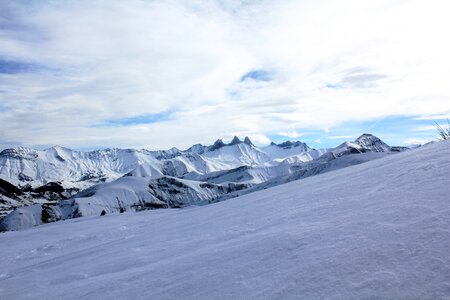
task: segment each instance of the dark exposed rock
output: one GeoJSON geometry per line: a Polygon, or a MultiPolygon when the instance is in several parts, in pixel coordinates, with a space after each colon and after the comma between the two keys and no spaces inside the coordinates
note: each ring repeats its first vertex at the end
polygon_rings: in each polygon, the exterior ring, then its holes
{"type": "Polygon", "coordinates": [[[248,139],[250,138],[246,136],[244,140],[244,143],[250,146],[254,146],[250,139],[248,139]]]}
{"type": "Polygon", "coordinates": [[[63,186],[60,183],[56,182],[50,182],[45,185],[39,187],[33,190],[34,192],[39,193],[51,192],[58,193],[63,193],[65,190],[63,186]]]}
{"type": "Polygon", "coordinates": [[[236,145],[242,143],[242,141],[236,136],[234,136],[234,137],[230,143],[227,145],[236,145]]]}
{"type": "Polygon", "coordinates": [[[227,145],[221,140],[223,139],[218,139],[213,145],[208,147],[210,151],[213,151],[221,148],[227,145]]]}
{"type": "Polygon", "coordinates": [[[47,203],[42,205],[42,209],[41,218],[42,223],[46,223],[55,222],[61,220],[61,216],[62,217],[58,210],[54,209],[55,205],[53,204],[47,204],[47,203]]]}
{"type": "Polygon", "coordinates": [[[23,194],[22,190],[7,181],[0,179],[0,193],[6,196],[11,197],[19,196],[23,194]]]}
{"type": "Polygon", "coordinates": [[[401,152],[405,151],[410,150],[410,148],[401,146],[392,146],[391,149],[394,152],[401,152]]]}
{"type": "Polygon", "coordinates": [[[164,208],[168,208],[167,204],[159,202],[148,202],[150,203],[146,203],[145,202],[144,207],[153,209],[164,208]]]}

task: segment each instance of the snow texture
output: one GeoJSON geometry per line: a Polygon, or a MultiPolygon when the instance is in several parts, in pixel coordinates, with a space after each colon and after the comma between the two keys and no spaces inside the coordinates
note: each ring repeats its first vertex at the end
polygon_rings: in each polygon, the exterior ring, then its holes
{"type": "Polygon", "coordinates": [[[441,142],[410,151],[293,182],[206,206],[89,217],[48,224],[24,231],[0,233],[0,299],[449,299],[450,293],[450,180],[450,142],[441,142]]]}

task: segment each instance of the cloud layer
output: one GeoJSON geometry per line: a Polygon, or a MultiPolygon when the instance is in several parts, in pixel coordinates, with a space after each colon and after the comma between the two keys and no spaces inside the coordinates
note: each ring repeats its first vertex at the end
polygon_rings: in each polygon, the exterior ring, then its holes
{"type": "MultiPolygon", "coordinates": [[[[234,1],[100,1],[14,1],[0,3],[0,137],[4,147],[11,145],[47,145],[58,144],[80,148],[101,146],[124,147],[165,148],[173,146],[186,147],[196,142],[209,143],[218,138],[250,135],[262,143],[275,136],[300,136],[307,132],[323,132],[324,136],[348,136],[355,132],[334,132],[333,129],[349,122],[365,122],[395,116],[431,119],[450,114],[450,43],[446,37],[450,22],[446,14],[450,6],[445,0],[410,1],[398,0],[360,1],[356,0],[330,1],[292,1],[288,0],[234,1]]],[[[410,132],[401,132],[403,140],[415,137],[412,128],[410,132]]]]}

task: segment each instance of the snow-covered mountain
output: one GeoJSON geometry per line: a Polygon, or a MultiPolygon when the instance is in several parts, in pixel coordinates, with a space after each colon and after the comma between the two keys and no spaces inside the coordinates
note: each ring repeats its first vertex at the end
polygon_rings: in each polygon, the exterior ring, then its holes
{"type": "MultiPolygon", "coordinates": [[[[93,165],[92,156],[98,164],[98,157],[107,162],[103,167],[104,172],[116,176],[127,171],[122,177],[110,182],[101,183],[75,194],[67,201],[68,196],[55,197],[54,192],[50,201],[43,201],[41,196],[35,205],[17,209],[0,222],[0,230],[17,230],[63,219],[100,214],[102,211],[109,213],[127,210],[138,210],[147,208],[178,207],[209,204],[292,181],[375,159],[397,152],[376,137],[365,134],[353,142],[349,142],[328,151],[311,149],[306,144],[299,142],[286,142],[278,145],[274,144],[262,149],[255,147],[248,138],[241,142],[236,136],[228,145],[219,140],[211,146],[196,145],[185,151],[174,149],[167,151],[104,150],[101,155],[97,152],[82,153],[65,150],[65,156],[59,154],[61,163],[74,162],[73,157],[81,157],[83,172],[93,165]],[[112,153],[117,164],[111,164],[108,155],[112,153]],[[121,158],[117,158],[121,151],[125,153],[121,158]]],[[[8,198],[3,202],[11,206],[3,209],[4,213],[18,207],[23,196],[18,195],[13,199],[8,198]]],[[[39,156],[47,157],[47,161],[54,157],[55,152],[48,153],[44,151],[33,156],[37,166],[43,165],[42,160],[38,160],[39,156]]],[[[55,186],[59,183],[47,183],[55,186]]],[[[82,175],[81,170],[76,176],[82,175]]],[[[74,166],[78,170],[82,169],[74,166]]]]}
{"type": "MultiPolygon", "coordinates": [[[[48,224],[24,231],[0,234],[0,293],[2,299],[241,299],[447,299],[449,294],[450,254],[449,184],[450,164],[450,142],[444,141],[394,155],[386,155],[380,159],[296,181],[210,205],[180,209],[159,210],[89,217],[48,224]]],[[[383,151],[362,154],[382,155],[383,151]]]]}
{"type": "Polygon", "coordinates": [[[136,168],[142,164],[152,167],[155,173],[160,175],[159,166],[160,162],[154,157],[155,153],[143,150],[142,151],[127,149],[110,149],[87,152],[76,151],[56,146],[43,151],[39,151],[21,147],[12,149],[7,149],[0,152],[0,177],[18,186],[30,186],[35,187],[46,184],[49,182],[61,182],[64,186],[77,188],[81,189],[100,182],[111,181],[136,168]]]}
{"type": "Polygon", "coordinates": [[[3,150],[0,154],[0,178],[20,188],[25,193],[14,195],[8,195],[0,193],[0,218],[18,207],[35,203],[51,203],[71,197],[77,192],[104,182],[111,182],[125,175],[153,179],[163,176],[182,178],[199,181],[201,177],[211,173],[227,171],[242,167],[252,166],[275,165],[280,164],[279,159],[290,159],[295,162],[299,160],[294,156],[301,156],[303,160],[313,159],[319,155],[321,151],[312,149],[299,142],[292,143],[304,145],[286,151],[287,147],[276,146],[269,151],[255,147],[248,137],[242,141],[236,137],[228,144],[219,139],[212,146],[195,145],[184,151],[175,148],[156,151],[125,149],[109,149],[86,152],[76,151],[57,146],[45,150],[39,151],[22,147],[3,150]],[[41,192],[48,189],[48,185],[64,187],[65,193],[41,192]]]}
{"type": "Polygon", "coordinates": [[[301,156],[305,162],[321,155],[322,151],[312,149],[299,142],[293,143],[294,147],[286,147],[282,145],[276,145],[261,149],[254,146],[247,137],[243,142],[236,137],[227,145],[222,140],[218,140],[212,146],[195,145],[183,152],[175,148],[164,151],[156,151],[125,149],[109,149],[86,152],[76,151],[57,146],[45,150],[39,151],[22,147],[3,150],[0,154],[0,178],[20,187],[32,186],[37,187],[52,182],[59,182],[66,187],[83,189],[98,183],[112,181],[128,173],[148,177],[156,177],[164,175],[180,177],[190,173],[204,174],[216,171],[227,170],[246,165],[250,166],[267,164],[276,159],[284,159],[294,156],[301,156]],[[300,143],[302,147],[294,146],[300,143]]]}
{"type": "Polygon", "coordinates": [[[295,142],[288,141],[283,143],[279,144],[272,143],[268,146],[262,149],[272,160],[279,160],[281,161],[290,158],[294,157],[300,159],[298,160],[304,162],[312,160],[317,158],[325,152],[325,150],[318,150],[311,148],[306,144],[299,141],[295,142]]]}

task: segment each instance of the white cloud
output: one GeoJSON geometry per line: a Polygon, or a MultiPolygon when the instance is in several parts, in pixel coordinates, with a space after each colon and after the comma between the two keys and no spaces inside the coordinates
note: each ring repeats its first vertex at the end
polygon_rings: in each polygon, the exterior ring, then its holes
{"type": "Polygon", "coordinates": [[[427,143],[431,141],[430,139],[422,139],[410,138],[403,141],[404,146],[405,145],[422,145],[427,143]]]}
{"type": "Polygon", "coordinates": [[[302,136],[302,134],[300,134],[296,131],[294,130],[290,130],[292,131],[282,131],[278,132],[278,135],[291,138],[297,138],[302,136]]]}
{"type": "Polygon", "coordinates": [[[256,145],[261,145],[259,146],[271,144],[269,143],[272,141],[266,136],[260,133],[250,133],[245,136],[248,136],[252,142],[256,145]]]}
{"type": "Polygon", "coordinates": [[[412,130],[417,132],[426,131],[433,131],[437,132],[438,127],[446,128],[448,125],[444,123],[438,123],[434,125],[427,125],[417,126],[412,129],[412,130]]]}
{"type": "Polygon", "coordinates": [[[0,38],[1,58],[44,65],[48,70],[37,73],[0,74],[0,140],[28,144],[60,144],[73,147],[96,145],[127,147],[165,148],[173,146],[186,147],[196,142],[209,143],[232,132],[247,132],[268,135],[278,132],[288,133],[293,139],[296,131],[285,132],[285,128],[294,128],[302,132],[334,127],[343,123],[380,119],[389,116],[437,116],[450,112],[450,87],[447,82],[450,77],[450,41],[446,38],[450,20],[447,16],[450,4],[443,0],[319,1],[269,0],[252,2],[240,1],[141,1],[113,2],[100,0],[68,2],[2,2],[0,8],[11,27],[2,27],[0,38]],[[171,111],[171,118],[161,122],[120,127],[99,127],[94,125],[106,120],[123,119],[171,111]],[[252,70],[268,70],[273,78],[269,81],[246,80],[240,83],[240,78],[252,70]]]}
{"type": "Polygon", "coordinates": [[[328,139],[348,139],[353,138],[353,136],[347,135],[343,135],[341,136],[327,136],[328,139]]]}
{"type": "Polygon", "coordinates": [[[436,120],[434,121],[441,120],[450,119],[450,114],[444,115],[446,114],[443,114],[439,115],[431,115],[423,116],[415,118],[415,120],[436,120]]]}

